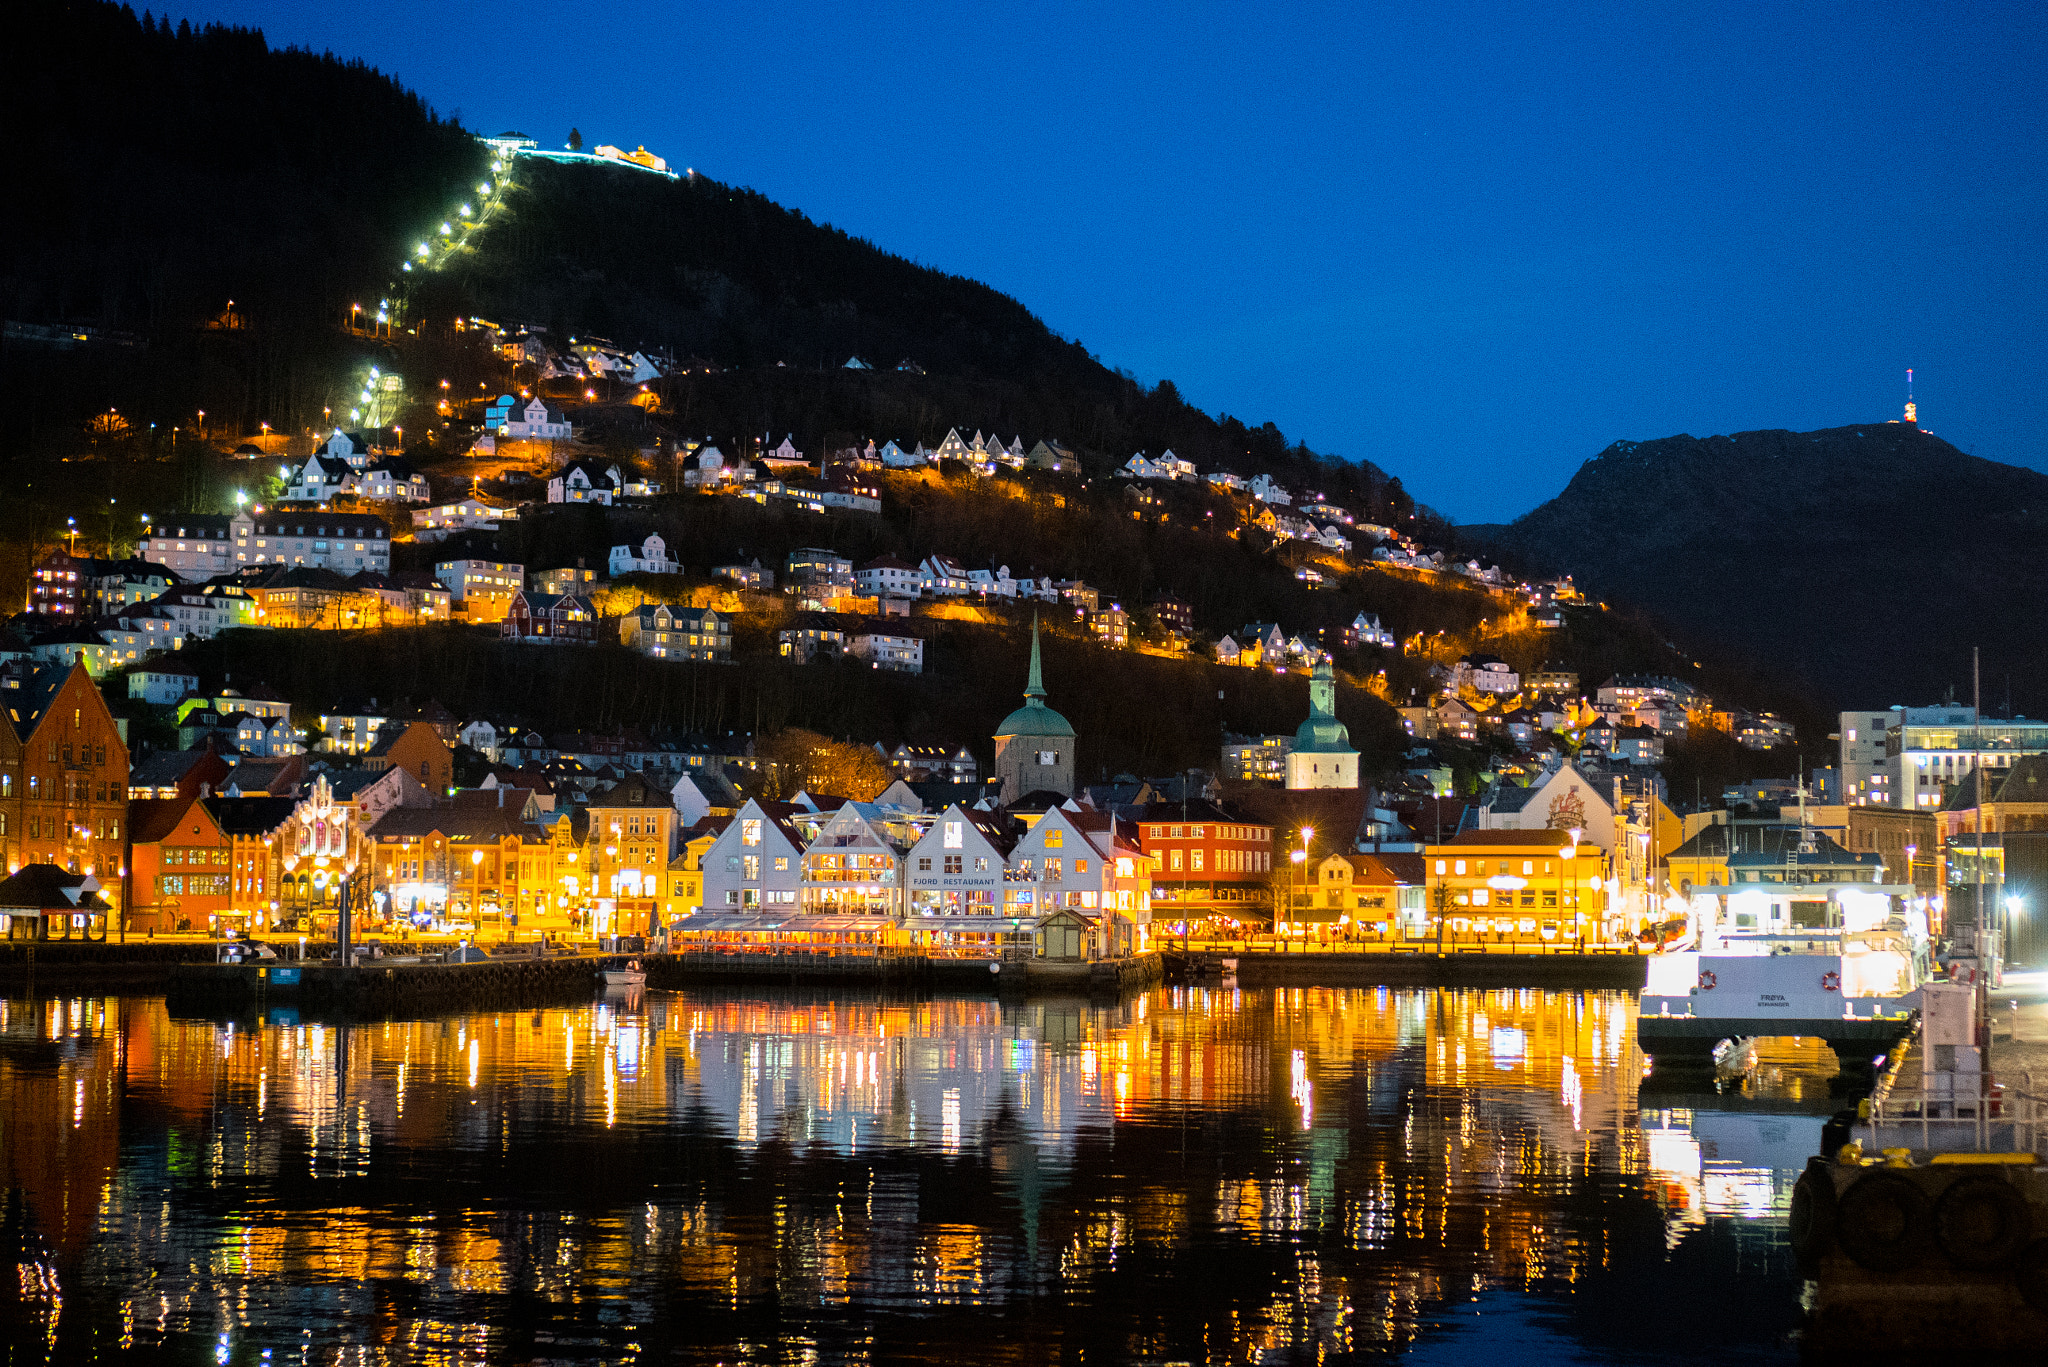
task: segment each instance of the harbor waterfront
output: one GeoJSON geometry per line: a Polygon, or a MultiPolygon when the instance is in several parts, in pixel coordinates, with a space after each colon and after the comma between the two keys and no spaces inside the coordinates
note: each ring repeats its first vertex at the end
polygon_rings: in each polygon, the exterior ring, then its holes
{"type": "Polygon", "coordinates": [[[337,1026],[280,1004],[223,1019],[173,1012],[155,995],[0,999],[0,1115],[8,1239],[24,1271],[9,1343],[16,1360],[295,1361],[958,1361],[997,1346],[1006,1360],[1314,1361],[1397,1353],[1422,1361],[1795,1362],[1799,1282],[1784,1226],[1794,1185],[1829,1112],[1834,1059],[1814,1041],[1763,1041],[1695,1095],[1644,1094],[1631,991],[1163,986],[1113,999],[796,990],[744,984],[587,993],[572,1002],[337,1026]]]}

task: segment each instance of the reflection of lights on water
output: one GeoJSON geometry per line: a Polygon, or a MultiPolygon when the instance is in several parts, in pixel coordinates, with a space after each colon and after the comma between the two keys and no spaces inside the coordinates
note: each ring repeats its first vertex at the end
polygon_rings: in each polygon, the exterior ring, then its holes
{"type": "Polygon", "coordinates": [[[85,1081],[81,1076],[75,1083],[73,1115],[73,1128],[78,1128],[82,1126],[85,1098],[85,1081]]]}
{"type": "MultiPolygon", "coordinates": [[[[878,1168],[843,1192],[847,1217],[868,1205],[870,1219],[921,1227],[904,1256],[918,1296],[955,1303],[981,1295],[996,1245],[936,1228],[890,1177],[890,1153],[986,1154],[1005,1178],[1069,1171],[1074,1134],[1186,1116],[1194,1151],[1204,1097],[1286,1123],[1278,1109],[1295,1107],[1300,1133],[1338,1143],[1362,1096],[1399,1110],[1410,1143],[1377,1179],[1315,1168],[1324,1147],[1278,1174],[1261,1164],[1216,1194],[1216,1223],[1255,1237],[1341,1227],[1348,1248],[1370,1249],[1441,1232],[1442,1211],[1493,1203],[1486,1192],[1541,1180],[1561,1154],[1585,1153],[1617,1166],[1662,1205],[1667,1231],[1711,1218],[1780,1218],[1790,1177],[1746,1151],[1737,1165],[1713,1159],[1682,1166],[1687,1135],[1652,1135],[1657,1121],[1643,1111],[1638,1148],[1632,1012],[1616,999],[1498,991],[1446,997],[1381,990],[1288,993],[1269,1026],[1273,995],[1175,987],[1158,995],[1162,1010],[1140,1027],[1139,997],[1117,1012],[1002,1013],[993,1008],[739,1001],[696,1007],[681,994],[643,1014],[608,1006],[352,1030],[349,1087],[337,1088],[337,1062],[308,1051],[309,1026],[240,1031],[226,1063],[215,1066],[220,1027],[150,1022],[165,1047],[146,1055],[150,1034],[134,1031],[138,1055],[165,1086],[223,1079],[221,1096],[259,1105],[274,1074],[280,1110],[263,1131],[317,1119],[318,1178],[366,1172],[372,1133],[400,1159],[439,1116],[492,1148],[525,1144],[525,1107],[453,1114],[480,1091],[482,1034],[494,1035],[494,1079],[546,1091],[564,1125],[585,1132],[599,1120],[588,1071],[601,1071],[604,1124],[655,1129],[702,1106],[750,1146],[772,1135],[858,1154],[878,1168]],[[1478,1195],[1401,1173],[1403,1164],[1435,1171],[1439,1153],[1458,1170],[1493,1173],[1478,1195]],[[468,1095],[447,1087],[447,1048],[458,1036],[468,1095]],[[1317,1123],[1315,1089],[1326,1076],[1333,1088],[1330,1126],[1317,1123]],[[1428,1068],[1411,1100],[1400,1048],[1428,1068]],[[413,1057],[429,1070],[419,1097],[409,1097],[413,1057]],[[1289,1095],[1269,1085],[1284,1051],[1289,1095]],[[1460,1061],[1474,1070],[1454,1093],[1460,1061]]],[[[1152,1216],[1116,1197],[1077,1210],[1083,1233],[1063,1254],[1080,1277],[1148,1238],[1152,1216]]],[[[1483,1237],[1525,1259],[1504,1275],[1541,1282],[1579,1270],[1568,1221],[1527,1235],[1488,1216],[1483,1237]]],[[[433,1238],[406,1233],[402,1274],[421,1282],[491,1276],[498,1245],[457,1238],[439,1255],[433,1238]]],[[[855,1230],[834,1234],[803,1257],[829,1297],[858,1299],[863,1274],[845,1265],[865,1237],[855,1230]]],[[[88,1097],[97,1122],[113,1113],[115,1071],[46,1094],[52,1131],[88,1097]]],[[[218,1270],[253,1278],[278,1245],[239,1239],[218,1270]]],[[[226,1155],[206,1154],[203,1167],[243,1171],[255,1131],[232,1125],[226,1155]]],[[[1276,1302],[1292,1315],[1319,1301],[1311,1258],[1276,1302]]],[[[695,1217],[663,1206],[645,1236],[666,1249],[695,1217]]],[[[20,1030],[69,1024],[70,1009],[42,1016],[18,1000],[10,1018],[20,1030]]],[[[192,1325],[193,1300],[174,1295],[170,1318],[212,1345],[219,1323],[192,1325]]],[[[1198,1182],[1178,1220],[1206,1224],[1208,1184],[1198,1182]]],[[[146,1338],[156,1307],[137,1302],[135,1332],[146,1338]]],[[[81,1030],[96,1017],[90,1000],[77,1015],[81,1030]]]]}

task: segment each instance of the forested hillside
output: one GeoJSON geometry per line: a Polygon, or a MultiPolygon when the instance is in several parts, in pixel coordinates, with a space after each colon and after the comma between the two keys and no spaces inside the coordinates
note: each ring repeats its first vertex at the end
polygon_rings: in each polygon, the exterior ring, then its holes
{"type": "Polygon", "coordinates": [[[280,424],[286,411],[318,411],[332,371],[351,355],[337,328],[350,306],[389,281],[407,241],[488,163],[478,143],[410,92],[360,61],[269,46],[259,30],[163,23],[116,5],[62,0],[26,7],[7,23],[8,74],[0,99],[13,140],[0,295],[9,323],[82,325],[116,334],[93,345],[61,352],[9,342],[0,380],[11,421],[0,425],[0,450],[38,449],[76,436],[82,417],[112,407],[167,429],[206,407],[223,426],[246,414],[280,424]]]}
{"type": "Polygon", "coordinates": [[[211,434],[315,427],[370,362],[444,376],[463,368],[438,330],[450,319],[477,313],[709,361],[723,372],[682,381],[673,417],[697,435],[767,430],[937,439],[952,424],[1062,439],[1102,460],[1170,447],[1207,468],[1227,464],[1317,486],[1373,515],[1404,516],[1413,506],[1396,481],[1369,465],[1315,454],[1268,422],[1215,418],[1184,403],[1170,382],[1144,388],[1046,327],[1025,305],[973,280],[915,264],[745,190],[697,177],[675,182],[625,169],[519,160],[505,213],[439,272],[396,273],[412,242],[448,215],[488,167],[481,144],[391,78],[356,61],[269,46],[259,30],[168,23],[94,0],[70,0],[32,10],[12,31],[15,76],[0,97],[22,133],[16,178],[33,213],[8,215],[0,297],[11,323],[100,330],[89,344],[61,351],[10,339],[0,390],[16,420],[0,426],[0,452],[71,455],[87,420],[111,408],[156,448],[204,408],[211,434]],[[352,303],[370,304],[400,294],[420,332],[371,342],[341,332],[352,303]],[[857,354],[879,369],[868,374],[839,368],[857,354]],[[893,372],[906,359],[924,373],[893,372]]]}

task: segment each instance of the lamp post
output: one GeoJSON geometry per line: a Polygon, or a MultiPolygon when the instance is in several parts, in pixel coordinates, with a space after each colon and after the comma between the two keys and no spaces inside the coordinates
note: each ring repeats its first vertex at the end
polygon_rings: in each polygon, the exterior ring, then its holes
{"type": "Polygon", "coordinates": [[[480,901],[480,868],[483,858],[482,850],[471,850],[472,876],[471,919],[476,926],[480,936],[482,917],[480,901]]]}
{"type": "Polygon", "coordinates": [[[1571,877],[1571,903],[1574,930],[1577,937],[1579,953],[1584,953],[1584,927],[1579,911],[1579,879],[1577,871],[1578,848],[1582,834],[1582,828],[1574,827],[1569,830],[1571,845],[1565,856],[1569,861],[1571,877]]]}
{"type": "Polygon", "coordinates": [[[612,915],[607,920],[606,928],[614,935],[618,933],[617,906],[619,875],[617,869],[618,844],[621,830],[620,822],[614,820],[609,825],[610,839],[603,848],[606,859],[611,866],[605,875],[609,880],[609,888],[602,891],[609,891],[609,898],[614,904],[612,915]]]}

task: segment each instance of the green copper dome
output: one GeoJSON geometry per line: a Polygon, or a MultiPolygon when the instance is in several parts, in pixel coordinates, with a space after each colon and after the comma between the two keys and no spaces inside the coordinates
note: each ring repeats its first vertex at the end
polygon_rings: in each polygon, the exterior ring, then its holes
{"type": "Polygon", "coordinates": [[[1326,658],[1314,668],[1310,686],[1310,716],[1297,730],[1293,753],[1352,754],[1347,727],[1334,716],[1335,692],[1334,670],[1326,658]]]}
{"type": "Polygon", "coordinates": [[[1043,687],[1037,621],[1034,617],[1030,666],[1024,705],[1007,716],[993,734],[998,737],[1022,736],[1027,737],[1072,738],[1075,734],[1071,724],[1061,715],[1044,704],[1045,691],[1043,687]]]}

